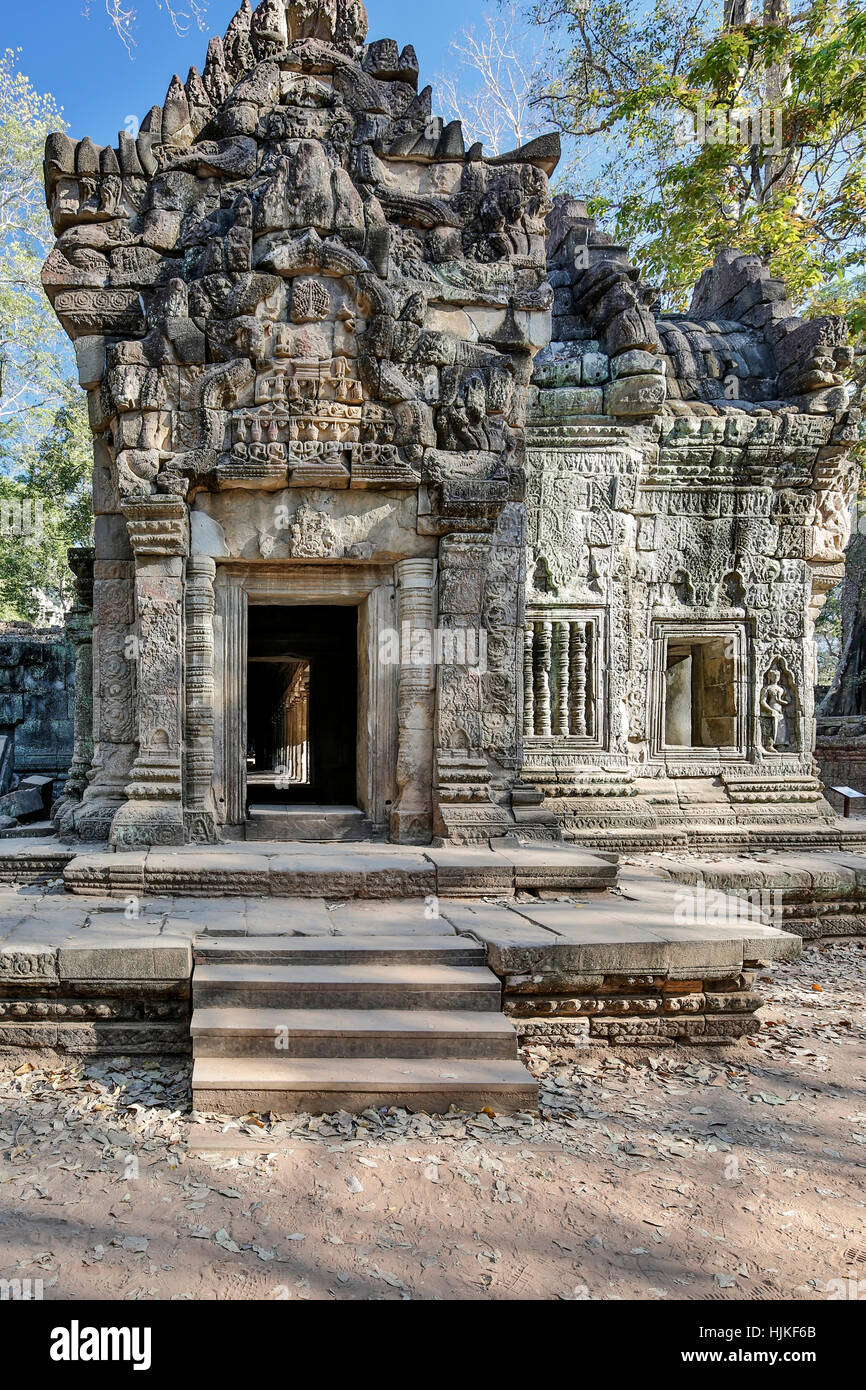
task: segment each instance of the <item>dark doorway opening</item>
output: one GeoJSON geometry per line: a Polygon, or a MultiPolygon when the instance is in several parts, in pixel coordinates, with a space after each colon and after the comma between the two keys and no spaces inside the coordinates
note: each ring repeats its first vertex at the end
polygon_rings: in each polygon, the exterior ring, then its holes
{"type": "Polygon", "coordinates": [[[253,605],[249,610],[247,689],[247,766],[249,806],[357,805],[357,743],[358,611],[355,607],[253,605]]]}

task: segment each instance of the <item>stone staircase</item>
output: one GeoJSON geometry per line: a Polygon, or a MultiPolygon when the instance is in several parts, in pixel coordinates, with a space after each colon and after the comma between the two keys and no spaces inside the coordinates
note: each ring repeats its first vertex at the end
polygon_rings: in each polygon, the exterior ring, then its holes
{"type": "Polygon", "coordinates": [[[193,1098],[197,1110],[232,1114],[349,1111],[392,1105],[439,1114],[454,1104],[475,1111],[486,1105],[499,1113],[537,1109],[537,1084],[518,1059],[516,1031],[501,1011],[501,983],[485,964],[485,948],[463,936],[420,937],[225,937],[197,942],[193,975],[193,1098]]]}

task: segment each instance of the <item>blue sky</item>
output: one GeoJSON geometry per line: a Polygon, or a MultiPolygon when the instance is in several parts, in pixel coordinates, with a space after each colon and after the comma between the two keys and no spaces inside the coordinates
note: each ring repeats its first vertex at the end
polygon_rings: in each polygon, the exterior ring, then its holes
{"type": "MultiPolygon", "coordinates": [[[[128,114],[143,118],[152,105],[162,102],[172,74],[176,71],[184,78],[191,64],[203,67],[208,39],[215,33],[222,35],[240,0],[209,0],[206,33],[193,24],[185,38],[177,35],[158,0],[132,0],[138,13],[133,60],[109,27],[103,0],[89,0],[89,18],[85,16],[86,0],[31,0],[27,3],[2,0],[1,47],[21,48],[20,65],[37,90],[50,92],[63,108],[72,135],[78,138],[88,135],[100,144],[113,143],[128,114]]],[[[462,27],[482,22],[484,11],[493,7],[482,0],[439,0],[418,4],[400,0],[366,0],[372,39],[388,37],[415,46],[421,64],[422,82],[431,82],[445,66],[449,41],[462,27]]]]}

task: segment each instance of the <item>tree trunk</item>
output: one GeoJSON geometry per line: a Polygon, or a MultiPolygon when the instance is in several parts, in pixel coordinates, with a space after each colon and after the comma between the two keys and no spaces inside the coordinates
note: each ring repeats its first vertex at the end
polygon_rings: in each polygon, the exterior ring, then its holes
{"type": "Polygon", "coordinates": [[[820,715],[841,716],[866,714],[866,536],[855,532],[846,554],[846,569],[841,598],[842,630],[842,653],[831,687],[818,711],[820,715]]]}

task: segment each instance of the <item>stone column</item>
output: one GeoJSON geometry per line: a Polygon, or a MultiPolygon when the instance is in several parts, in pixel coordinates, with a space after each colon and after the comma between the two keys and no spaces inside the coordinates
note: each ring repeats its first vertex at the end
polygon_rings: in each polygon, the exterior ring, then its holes
{"type": "Polygon", "coordinates": [[[435,679],[434,660],[434,604],[435,562],[428,558],[400,560],[395,567],[397,590],[397,617],[401,648],[398,714],[397,799],[391,813],[391,838],[395,843],[428,844],[432,837],[433,728],[435,679]]]}
{"type": "Polygon", "coordinates": [[[572,687],[572,709],[571,732],[575,735],[582,737],[587,735],[586,700],[587,657],[587,630],[584,624],[572,622],[570,641],[570,664],[572,687]]]}
{"type": "Polygon", "coordinates": [[[246,710],[247,652],[247,596],[242,584],[230,579],[222,591],[223,641],[224,645],[222,695],[222,773],[225,802],[225,821],[229,827],[243,826],[246,816],[246,748],[247,733],[246,710]]]}
{"type": "Polygon", "coordinates": [[[136,707],[139,751],[126,788],[127,800],[113,820],[110,842],[122,850],[151,845],[172,845],[184,843],[182,783],[183,594],[185,559],[189,548],[186,504],[174,496],[157,496],[124,506],[135,561],[136,655],[138,685],[136,707]]]}
{"type": "Polygon", "coordinates": [[[73,755],[62,797],[54,809],[53,818],[59,835],[74,834],[75,815],[87,786],[93,755],[93,644],[92,621],[94,578],[94,549],[89,548],[71,548],[67,553],[69,565],[75,576],[75,602],[65,626],[74,650],[73,755]]]}
{"type": "Polygon", "coordinates": [[[198,843],[213,843],[217,838],[213,793],[214,761],[214,595],[215,561],[210,556],[196,555],[187,559],[185,607],[186,616],[185,747],[184,770],[184,821],[187,840],[198,843]]]}

